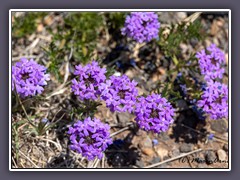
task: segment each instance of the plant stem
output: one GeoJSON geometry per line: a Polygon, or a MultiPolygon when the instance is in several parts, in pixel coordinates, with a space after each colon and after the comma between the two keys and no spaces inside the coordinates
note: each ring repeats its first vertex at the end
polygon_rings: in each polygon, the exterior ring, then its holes
{"type": "MultiPolygon", "coordinates": [[[[17,92],[15,91],[17,99],[20,104],[21,107],[24,112],[25,115],[27,119],[29,124],[35,128],[37,127],[31,122],[31,121],[29,117],[23,104],[22,103],[22,102],[17,92]]],[[[15,87],[16,87],[16,86],[15,85],[15,87]]]]}

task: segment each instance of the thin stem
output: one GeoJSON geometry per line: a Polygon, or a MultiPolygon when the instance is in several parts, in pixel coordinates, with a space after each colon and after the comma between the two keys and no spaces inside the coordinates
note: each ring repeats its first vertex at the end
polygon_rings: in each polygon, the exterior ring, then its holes
{"type": "MultiPolygon", "coordinates": [[[[22,103],[22,102],[17,92],[15,91],[17,99],[19,102],[21,107],[24,112],[25,115],[27,119],[29,124],[33,126],[35,129],[36,127],[31,121],[29,117],[23,104],[22,103]]],[[[16,87],[16,86],[15,85],[15,87],[16,87]]]]}

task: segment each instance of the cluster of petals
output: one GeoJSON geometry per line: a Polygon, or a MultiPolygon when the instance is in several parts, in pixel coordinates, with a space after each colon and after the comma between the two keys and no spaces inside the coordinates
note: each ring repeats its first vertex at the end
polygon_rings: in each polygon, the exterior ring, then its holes
{"type": "Polygon", "coordinates": [[[174,119],[173,120],[174,113],[174,109],[170,103],[168,102],[166,98],[161,97],[161,95],[157,94],[151,94],[146,97],[142,97],[138,98],[138,102],[136,104],[136,108],[135,113],[136,117],[135,119],[140,128],[145,130],[148,131],[153,131],[154,133],[158,133],[167,131],[170,125],[173,123],[174,119]]]}
{"type": "Polygon", "coordinates": [[[68,133],[70,136],[70,149],[77,152],[88,159],[88,160],[92,160],[97,157],[97,158],[101,159],[103,157],[103,153],[112,142],[112,138],[111,140],[109,129],[110,131],[110,126],[101,122],[99,119],[95,118],[92,119],[89,117],[84,120],[85,121],[80,121],[80,120],[71,127],[69,128],[68,133]]]}
{"type": "Polygon", "coordinates": [[[207,49],[207,52],[204,50],[199,51],[201,52],[197,52],[196,56],[198,59],[199,65],[201,72],[201,73],[206,81],[213,80],[218,79],[216,78],[222,79],[224,72],[225,72],[224,67],[224,66],[226,62],[224,52],[223,52],[218,48],[217,48],[215,44],[211,44],[207,49]]]}
{"type": "Polygon", "coordinates": [[[131,14],[126,17],[125,23],[123,28],[121,29],[122,35],[125,35],[131,38],[140,43],[144,42],[148,42],[154,39],[158,38],[159,30],[160,26],[160,22],[158,20],[158,16],[156,13],[152,12],[132,12],[131,14]]]}
{"type": "Polygon", "coordinates": [[[138,83],[133,80],[132,81],[125,75],[120,76],[116,76],[112,75],[107,81],[106,79],[106,83],[102,83],[100,87],[99,88],[101,92],[101,99],[105,101],[106,102],[106,106],[113,112],[115,111],[120,112],[127,112],[127,111],[131,113],[134,109],[136,101],[138,95],[138,91],[136,87],[138,83]]]}
{"type": "Polygon", "coordinates": [[[199,108],[201,108],[205,113],[209,114],[212,119],[217,120],[215,119],[227,118],[228,116],[228,89],[227,85],[223,84],[219,82],[209,81],[206,88],[203,92],[202,97],[201,95],[201,100],[198,100],[197,104],[199,108]]]}
{"type": "Polygon", "coordinates": [[[106,69],[105,68],[101,68],[96,61],[93,61],[85,66],[79,65],[74,68],[76,68],[74,74],[77,77],[72,80],[72,92],[81,100],[90,100],[88,99],[94,100],[98,99],[98,98],[100,94],[99,88],[98,88],[100,84],[104,82],[106,78],[105,73],[106,73],[106,69]]]}
{"type": "Polygon", "coordinates": [[[44,89],[43,87],[45,86],[50,79],[50,75],[46,73],[46,68],[38,63],[32,59],[29,60],[25,58],[21,58],[19,62],[16,62],[16,64],[12,66],[12,90],[16,89],[16,91],[21,97],[34,96],[42,93],[44,89]]]}

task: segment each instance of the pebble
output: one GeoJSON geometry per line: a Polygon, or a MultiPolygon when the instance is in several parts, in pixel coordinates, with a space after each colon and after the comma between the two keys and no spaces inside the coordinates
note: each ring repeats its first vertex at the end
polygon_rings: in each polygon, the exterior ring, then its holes
{"type": "Polygon", "coordinates": [[[161,160],[161,158],[159,157],[154,157],[151,161],[152,164],[155,164],[160,162],[161,160]]]}
{"type": "Polygon", "coordinates": [[[212,121],[211,124],[211,129],[214,131],[222,134],[222,133],[226,132],[228,127],[227,128],[227,124],[226,121],[222,120],[215,120],[217,121],[212,121]]]}
{"type": "Polygon", "coordinates": [[[174,149],[170,154],[171,157],[176,157],[180,155],[180,153],[179,149],[174,149]]]}
{"type": "Polygon", "coordinates": [[[177,16],[182,20],[186,18],[187,17],[187,13],[185,12],[177,12],[177,16]]]}
{"type": "Polygon", "coordinates": [[[161,140],[166,141],[170,139],[170,138],[166,132],[161,132],[158,136],[161,140]]]}
{"type": "Polygon", "coordinates": [[[211,164],[215,161],[217,157],[216,158],[216,153],[212,151],[207,151],[205,155],[205,157],[207,164],[211,164]]]}
{"type": "Polygon", "coordinates": [[[123,126],[123,127],[127,125],[127,123],[131,121],[131,114],[124,112],[122,113],[117,113],[117,118],[119,125],[123,126]]]}
{"type": "Polygon", "coordinates": [[[193,145],[191,144],[183,143],[180,147],[180,149],[179,147],[180,152],[185,153],[192,151],[193,147],[193,145]]]}
{"type": "Polygon", "coordinates": [[[150,136],[146,136],[141,142],[140,140],[140,145],[139,143],[140,147],[145,148],[152,148],[152,140],[148,137],[150,136]]]}
{"type": "Polygon", "coordinates": [[[165,148],[161,146],[157,146],[156,149],[155,149],[159,157],[164,160],[168,157],[168,150],[165,148]]]}
{"type": "Polygon", "coordinates": [[[144,154],[151,157],[155,154],[153,150],[150,148],[143,148],[142,150],[143,154],[144,154]]]}
{"type": "Polygon", "coordinates": [[[135,76],[131,70],[128,70],[124,73],[131,79],[135,76]]]}
{"type": "Polygon", "coordinates": [[[223,147],[223,151],[224,149],[227,153],[228,151],[228,145],[226,143],[223,147]]]}
{"type": "Polygon", "coordinates": [[[225,161],[227,156],[226,152],[224,150],[220,149],[217,151],[218,159],[221,161],[225,161]]]}
{"type": "Polygon", "coordinates": [[[140,160],[137,160],[136,162],[136,166],[140,167],[138,168],[143,168],[144,166],[144,162],[140,160]]]}

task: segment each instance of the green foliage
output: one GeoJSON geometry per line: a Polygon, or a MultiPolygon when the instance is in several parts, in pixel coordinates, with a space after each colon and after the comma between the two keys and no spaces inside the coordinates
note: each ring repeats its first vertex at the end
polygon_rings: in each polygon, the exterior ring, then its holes
{"type": "Polygon", "coordinates": [[[171,25],[170,31],[168,35],[165,38],[163,34],[164,30],[165,29],[161,29],[160,34],[160,39],[159,44],[163,50],[166,56],[174,57],[173,56],[173,55],[177,56],[181,53],[179,45],[182,43],[190,43],[188,42],[192,39],[202,40],[205,36],[202,32],[201,30],[202,28],[200,21],[195,21],[194,23],[190,23],[190,25],[186,26],[186,24],[184,23],[177,26],[177,28],[175,28],[175,25],[171,25]]]}
{"type": "Polygon", "coordinates": [[[53,73],[58,79],[62,79],[62,78],[59,72],[59,68],[62,63],[66,60],[70,60],[73,58],[75,63],[80,63],[85,64],[92,60],[93,55],[96,45],[103,23],[102,15],[100,13],[90,12],[77,12],[75,13],[69,13],[64,19],[64,25],[62,26],[59,25],[57,28],[57,32],[55,32],[50,29],[49,30],[53,37],[53,40],[49,46],[48,50],[46,50],[47,55],[50,59],[51,63],[49,67],[49,71],[53,73]]]}
{"type": "Polygon", "coordinates": [[[182,99],[182,95],[181,97],[179,90],[178,92],[174,91],[174,85],[172,83],[168,82],[166,83],[159,83],[156,89],[156,93],[159,94],[161,94],[161,96],[167,99],[171,102],[175,102],[177,100],[182,99]]]}
{"type": "Polygon", "coordinates": [[[121,27],[123,27],[125,19],[125,17],[127,13],[123,12],[108,12],[110,13],[106,13],[105,15],[107,18],[108,24],[111,26],[109,27],[116,30],[120,30],[121,27]]]}
{"type": "Polygon", "coordinates": [[[38,20],[42,21],[44,17],[48,13],[42,12],[27,12],[24,16],[16,17],[14,15],[14,21],[12,27],[12,36],[16,38],[19,38],[24,37],[31,34],[36,31],[37,26],[37,22],[38,20]]]}
{"type": "Polygon", "coordinates": [[[108,78],[114,74],[115,72],[115,67],[113,66],[111,67],[107,66],[107,67],[106,71],[107,70],[106,74],[106,78],[108,78]]]}
{"type": "Polygon", "coordinates": [[[48,71],[55,76],[58,81],[62,81],[63,77],[60,74],[59,69],[61,64],[64,60],[64,54],[65,56],[63,49],[61,49],[57,46],[53,43],[55,42],[51,42],[48,48],[49,49],[44,49],[46,48],[42,47],[46,54],[48,58],[50,63],[48,67],[48,71]]]}
{"type": "Polygon", "coordinates": [[[98,102],[98,101],[86,100],[82,103],[77,104],[80,106],[76,107],[73,107],[70,113],[71,120],[72,119],[82,119],[82,120],[88,117],[89,117],[93,118],[95,114],[97,111],[98,106],[102,105],[102,103],[98,102]]]}

